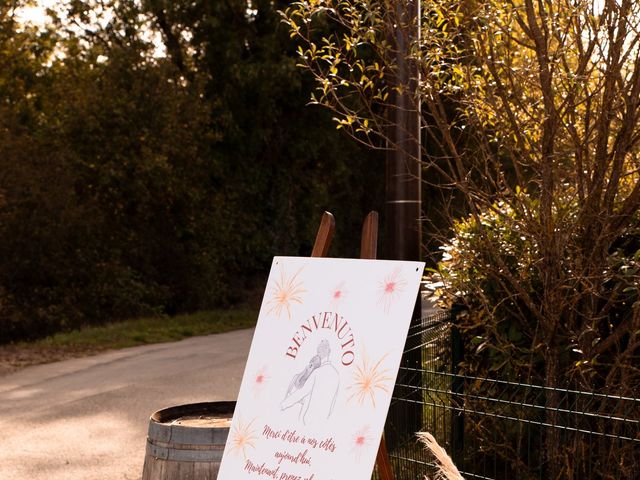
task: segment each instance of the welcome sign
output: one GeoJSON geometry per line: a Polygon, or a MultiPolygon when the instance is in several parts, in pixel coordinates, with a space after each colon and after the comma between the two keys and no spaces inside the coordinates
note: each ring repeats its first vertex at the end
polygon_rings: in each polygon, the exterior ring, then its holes
{"type": "Polygon", "coordinates": [[[371,476],[424,265],[420,262],[320,258],[276,257],[273,262],[258,320],[218,478],[222,480],[261,479],[294,480],[368,480],[371,476]]]}

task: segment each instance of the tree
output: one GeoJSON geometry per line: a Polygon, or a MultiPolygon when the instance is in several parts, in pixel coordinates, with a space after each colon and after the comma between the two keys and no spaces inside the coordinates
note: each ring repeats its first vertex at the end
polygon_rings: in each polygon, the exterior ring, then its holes
{"type": "MultiPolygon", "coordinates": [[[[424,106],[425,180],[441,191],[445,202],[454,201],[439,241],[450,246],[442,270],[449,298],[463,293],[473,309],[463,325],[485,351],[469,359],[479,373],[498,366],[514,380],[536,380],[549,387],[571,382],[578,387],[638,396],[640,381],[635,363],[640,352],[640,304],[638,300],[638,210],[640,203],[638,160],[640,89],[640,8],[634,1],[449,1],[431,0],[423,4],[423,38],[414,42],[409,59],[421,70],[415,100],[424,106]],[[495,364],[486,365],[486,350],[493,351],[495,364]],[[446,240],[454,232],[453,244],[446,240]]],[[[392,2],[364,0],[295,2],[284,14],[293,34],[300,42],[300,64],[314,74],[318,85],[314,100],[335,112],[337,124],[365,142],[378,147],[384,143],[387,126],[384,114],[390,86],[385,80],[396,67],[388,62],[392,48],[388,39],[388,26],[399,22],[392,2]],[[315,30],[327,22],[335,26],[335,34],[318,39],[315,30]]],[[[572,466],[563,463],[557,435],[550,433],[545,449],[552,479],[572,466]]],[[[545,400],[549,408],[558,408],[559,396],[550,393],[545,400]]]]}
{"type": "Polygon", "coordinates": [[[12,20],[12,8],[0,9],[0,86],[0,300],[0,342],[42,336],[52,332],[139,315],[190,311],[252,300],[274,254],[308,254],[321,211],[331,208],[341,221],[336,252],[355,252],[362,213],[373,206],[382,181],[367,166],[372,157],[335,132],[327,112],[304,108],[310,85],[309,78],[295,68],[295,55],[272,2],[241,2],[170,2],[126,0],[71,0],[57,3],[45,28],[23,26],[12,20]]]}

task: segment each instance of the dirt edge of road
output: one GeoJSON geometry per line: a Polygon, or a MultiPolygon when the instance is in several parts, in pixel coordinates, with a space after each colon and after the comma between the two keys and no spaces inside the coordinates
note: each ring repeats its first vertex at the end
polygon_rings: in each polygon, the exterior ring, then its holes
{"type": "Polygon", "coordinates": [[[54,347],[26,345],[9,345],[0,345],[0,377],[10,374],[30,366],[54,362],[64,360],[89,356],[109,350],[86,346],[82,347],[54,347]]]}

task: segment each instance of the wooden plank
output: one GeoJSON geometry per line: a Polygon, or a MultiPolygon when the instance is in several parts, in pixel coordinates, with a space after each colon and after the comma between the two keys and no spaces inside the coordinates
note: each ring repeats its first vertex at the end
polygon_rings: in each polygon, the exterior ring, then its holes
{"type": "Polygon", "coordinates": [[[164,478],[165,460],[157,458],[154,458],[147,453],[145,460],[143,468],[143,473],[142,480],[160,480],[164,478]]]}
{"type": "Polygon", "coordinates": [[[323,214],[311,255],[311,257],[324,257],[327,255],[335,230],[335,220],[333,215],[329,212],[325,211],[323,214]]]}
{"type": "MultiPolygon", "coordinates": [[[[365,259],[377,259],[378,224],[378,213],[372,210],[365,219],[362,230],[360,258],[365,259]]],[[[378,473],[381,480],[395,480],[391,466],[385,441],[383,436],[381,440],[376,459],[376,464],[378,469],[378,473]]]]}
{"type": "Polygon", "coordinates": [[[379,448],[376,459],[376,463],[378,470],[379,478],[382,480],[395,480],[388,453],[385,440],[383,435],[381,440],[379,448]]]}
{"type": "Polygon", "coordinates": [[[177,467],[176,472],[176,476],[172,478],[168,478],[165,480],[194,480],[194,463],[190,462],[180,461],[175,463],[177,467]]]}
{"type": "Polygon", "coordinates": [[[153,458],[148,455],[146,455],[143,467],[143,473],[142,480],[150,480],[154,478],[155,464],[159,460],[153,458]]]}
{"type": "MultiPolygon", "coordinates": [[[[371,211],[364,220],[362,229],[360,259],[377,259],[378,224],[378,213],[375,211],[371,211]]],[[[325,257],[328,251],[335,231],[335,220],[332,214],[328,212],[324,212],[311,256],[314,257],[325,257]]],[[[385,442],[383,437],[381,441],[376,460],[380,480],[395,480],[391,466],[385,442]]]]}
{"type": "Polygon", "coordinates": [[[361,240],[361,244],[360,259],[376,259],[377,257],[378,222],[378,213],[375,211],[371,211],[364,220],[363,224],[361,240]]]}
{"type": "Polygon", "coordinates": [[[219,464],[213,463],[194,463],[194,480],[216,480],[219,469],[219,464]]]}

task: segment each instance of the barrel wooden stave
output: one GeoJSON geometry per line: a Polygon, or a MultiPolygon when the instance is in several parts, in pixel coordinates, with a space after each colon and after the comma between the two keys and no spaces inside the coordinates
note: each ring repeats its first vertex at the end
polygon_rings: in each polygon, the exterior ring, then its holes
{"type": "Polygon", "coordinates": [[[216,480],[224,447],[229,431],[229,427],[194,427],[179,425],[171,425],[166,423],[184,416],[203,415],[223,415],[231,417],[235,406],[235,402],[214,402],[176,406],[155,412],[150,419],[142,480],[216,480]]]}

